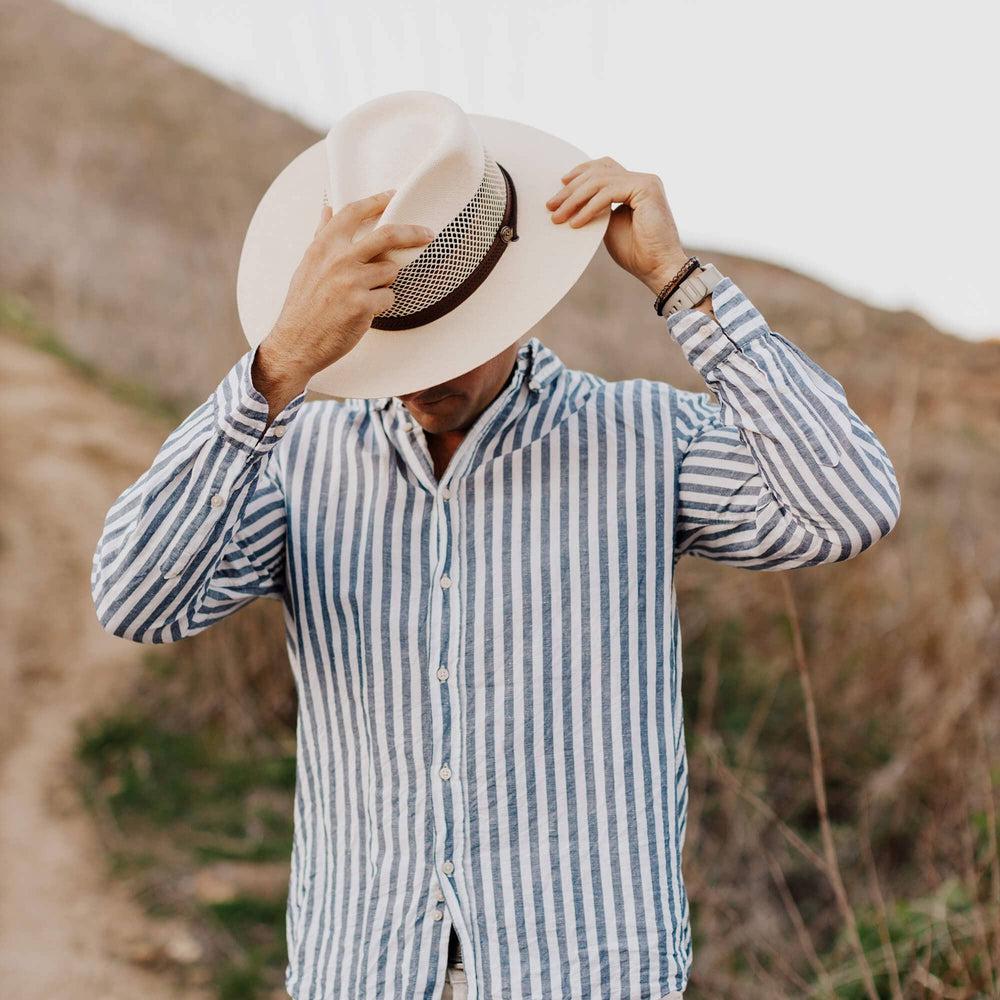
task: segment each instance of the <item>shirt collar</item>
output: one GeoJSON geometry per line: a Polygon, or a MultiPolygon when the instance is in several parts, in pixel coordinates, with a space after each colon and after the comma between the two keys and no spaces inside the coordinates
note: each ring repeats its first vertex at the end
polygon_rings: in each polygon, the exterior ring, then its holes
{"type": "MultiPolygon", "coordinates": [[[[560,359],[545,345],[536,336],[532,336],[519,347],[515,362],[517,369],[521,372],[530,392],[538,393],[557,376],[562,365],[560,359]]],[[[396,397],[392,396],[371,398],[370,405],[373,410],[383,410],[392,404],[396,397]]]]}

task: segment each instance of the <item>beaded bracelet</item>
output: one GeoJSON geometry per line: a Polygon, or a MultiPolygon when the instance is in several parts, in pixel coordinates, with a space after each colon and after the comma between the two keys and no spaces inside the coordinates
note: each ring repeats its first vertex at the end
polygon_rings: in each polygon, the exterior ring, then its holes
{"type": "Polygon", "coordinates": [[[658,315],[662,316],[662,310],[668,299],[682,282],[695,270],[701,266],[700,262],[697,257],[691,256],[685,262],[680,269],[661,291],[655,300],[654,309],[658,315]]]}

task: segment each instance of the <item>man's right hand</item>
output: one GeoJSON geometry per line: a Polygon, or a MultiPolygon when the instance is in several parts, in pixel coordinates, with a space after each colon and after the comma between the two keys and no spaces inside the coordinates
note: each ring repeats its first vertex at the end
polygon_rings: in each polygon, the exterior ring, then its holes
{"type": "Polygon", "coordinates": [[[423,226],[403,224],[379,225],[356,243],[353,238],[363,220],[382,214],[394,191],[387,191],[347,204],[334,215],[328,205],[323,207],[315,235],[293,276],[279,319],[257,351],[252,377],[255,386],[268,398],[271,419],[304,389],[312,376],[346,355],[370,328],[373,317],[392,306],[395,296],[390,286],[401,266],[384,256],[389,250],[427,245],[436,234],[423,226]]]}

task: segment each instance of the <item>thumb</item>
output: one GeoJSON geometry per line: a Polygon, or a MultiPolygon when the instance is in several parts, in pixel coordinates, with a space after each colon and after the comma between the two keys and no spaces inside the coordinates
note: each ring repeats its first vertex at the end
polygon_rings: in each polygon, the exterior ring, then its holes
{"type": "Polygon", "coordinates": [[[320,217],[314,236],[318,236],[326,224],[332,217],[332,210],[330,206],[326,204],[324,204],[321,210],[320,217]]]}

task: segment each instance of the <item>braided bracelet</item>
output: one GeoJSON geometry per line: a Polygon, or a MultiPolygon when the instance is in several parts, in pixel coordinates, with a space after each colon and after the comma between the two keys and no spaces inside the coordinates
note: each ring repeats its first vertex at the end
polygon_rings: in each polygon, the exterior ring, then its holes
{"type": "Polygon", "coordinates": [[[701,265],[697,257],[691,256],[685,262],[680,269],[661,291],[655,300],[654,307],[656,314],[662,316],[662,310],[666,302],[681,283],[701,265]]]}

